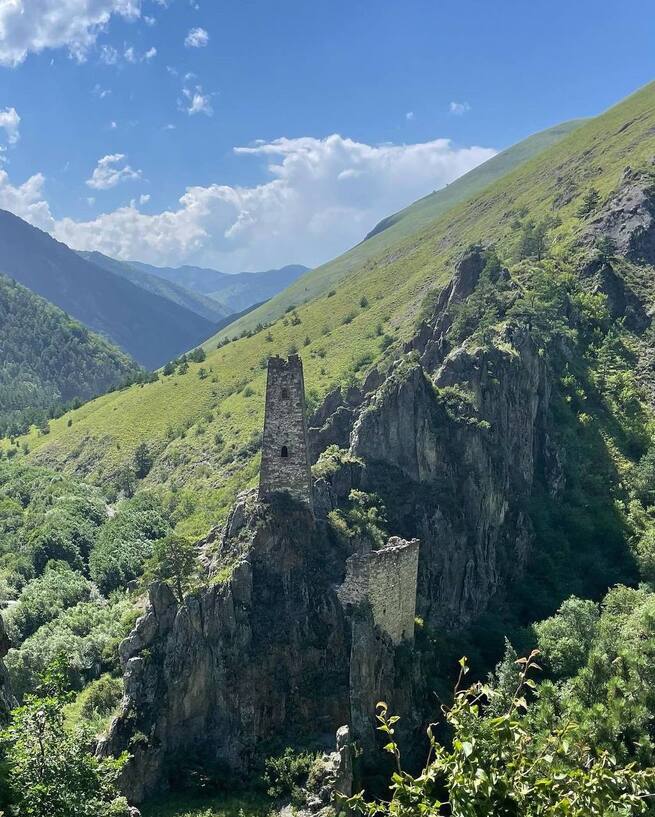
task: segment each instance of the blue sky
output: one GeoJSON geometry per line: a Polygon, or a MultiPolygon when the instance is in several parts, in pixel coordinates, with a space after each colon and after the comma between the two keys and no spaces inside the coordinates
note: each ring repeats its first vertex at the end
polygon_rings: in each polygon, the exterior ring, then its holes
{"type": "Polygon", "coordinates": [[[526,135],[569,118],[593,115],[652,79],[655,20],[651,0],[522,2],[510,0],[449,3],[425,0],[346,2],[239,0],[18,0],[0,7],[0,204],[75,246],[158,263],[201,263],[229,270],[266,268],[292,262],[319,264],[356,242],[378,219],[443,184],[526,135]]]}

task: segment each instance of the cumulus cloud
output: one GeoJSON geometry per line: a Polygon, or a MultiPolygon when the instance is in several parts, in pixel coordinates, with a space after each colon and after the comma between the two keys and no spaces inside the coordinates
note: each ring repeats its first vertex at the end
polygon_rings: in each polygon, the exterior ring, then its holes
{"type": "Polygon", "coordinates": [[[14,144],[20,139],[19,127],[21,119],[15,108],[11,107],[0,111],[0,130],[5,130],[6,139],[9,144],[14,144]]]}
{"type": "Polygon", "coordinates": [[[235,149],[238,155],[264,161],[267,179],[257,186],[239,187],[216,184],[188,187],[175,208],[152,214],[143,213],[136,202],[82,223],[65,217],[54,224],[55,237],[78,249],[95,249],[122,259],[137,259],[157,264],[195,263],[230,270],[267,268],[295,261],[316,265],[334,257],[359,241],[376,222],[436,188],[440,188],[495,154],[493,149],[478,147],[458,148],[445,138],[417,144],[375,146],[334,135],[321,139],[306,137],[292,139],[284,138],[235,149]]]}
{"type": "Polygon", "coordinates": [[[94,44],[99,33],[103,30],[114,15],[130,20],[139,19],[141,12],[141,0],[4,0],[0,5],[0,64],[15,66],[23,62],[30,53],[38,53],[46,49],[65,47],[74,58],[83,61],[94,44]]]}
{"type": "Polygon", "coordinates": [[[126,181],[140,179],[142,175],[141,171],[132,169],[130,165],[124,163],[126,158],[125,154],[111,154],[103,157],[99,160],[91,176],[85,183],[90,187],[97,190],[106,190],[114,187],[120,183],[126,181]]]}
{"type": "Polygon", "coordinates": [[[184,43],[186,47],[193,48],[199,48],[207,46],[209,41],[209,35],[207,31],[199,26],[191,29],[186,36],[184,43]]]}
{"type": "Polygon", "coordinates": [[[463,102],[451,101],[449,105],[449,113],[456,115],[462,115],[466,113],[472,109],[468,102],[463,102]]]}
{"type": "MultiPolygon", "coordinates": [[[[241,187],[216,184],[188,187],[175,207],[150,214],[141,212],[147,193],[126,206],[85,221],[54,218],[46,200],[43,175],[37,173],[21,185],[12,185],[6,172],[0,170],[0,208],[10,210],[76,249],[97,250],[122,259],[135,259],[162,265],[190,263],[234,271],[245,269],[266,269],[295,261],[312,265],[323,263],[356,243],[382,218],[451,181],[496,154],[492,148],[455,146],[446,138],[410,145],[370,145],[335,135],[324,138],[284,138],[235,149],[245,159],[264,162],[262,184],[241,187]]],[[[101,158],[88,185],[102,190],[126,179],[141,178],[141,173],[131,168],[122,153],[101,158]]]]}
{"type": "Polygon", "coordinates": [[[45,178],[40,172],[32,176],[21,185],[14,186],[10,181],[8,175],[4,170],[0,170],[0,209],[7,210],[24,219],[35,226],[54,233],[55,223],[48,204],[44,197],[44,186],[45,178]]]}

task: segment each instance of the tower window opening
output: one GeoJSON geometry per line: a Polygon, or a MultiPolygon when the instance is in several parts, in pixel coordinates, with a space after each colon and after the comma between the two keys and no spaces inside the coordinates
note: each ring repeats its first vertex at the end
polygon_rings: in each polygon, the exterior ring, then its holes
{"type": "Polygon", "coordinates": [[[288,458],[288,447],[285,445],[286,446],[282,446],[280,456],[283,458],[288,458]]]}
{"type": "Polygon", "coordinates": [[[283,399],[288,399],[289,397],[289,392],[288,388],[284,387],[282,389],[281,395],[283,399]]]}

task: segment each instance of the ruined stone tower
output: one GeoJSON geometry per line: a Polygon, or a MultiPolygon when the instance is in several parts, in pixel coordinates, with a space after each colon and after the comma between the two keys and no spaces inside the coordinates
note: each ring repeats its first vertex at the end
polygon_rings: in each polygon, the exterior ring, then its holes
{"type": "Polygon", "coordinates": [[[278,357],[271,357],[268,361],[265,413],[259,491],[259,500],[266,501],[276,491],[286,491],[312,506],[312,491],[310,466],[308,457],[304,383],[302,361],[298,355],[290,355],[288,360],[278,357]]]}

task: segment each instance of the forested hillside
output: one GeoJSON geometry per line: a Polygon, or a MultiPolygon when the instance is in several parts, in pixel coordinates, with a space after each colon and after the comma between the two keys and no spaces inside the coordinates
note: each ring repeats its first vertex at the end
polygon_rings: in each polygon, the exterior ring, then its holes
{"type": "Polygon", "coordinates": [[[137,377],[141,371],[135,361],[58,309],[14,281],[0,275],[0,430],[1,436],[14,436],[25,433],[32,424],[44,432],[47,428],[47,420],[51,415],[59,415],[74,402],[80,403],[137,377]]]}

